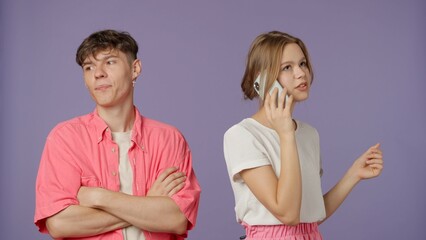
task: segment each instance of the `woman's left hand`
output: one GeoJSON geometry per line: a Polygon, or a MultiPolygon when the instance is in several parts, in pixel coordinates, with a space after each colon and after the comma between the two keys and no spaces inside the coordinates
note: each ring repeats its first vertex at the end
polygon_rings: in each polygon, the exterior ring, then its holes
{"type": "Polygon", "coordinates": [[[383,169],[383,157],[382,152],[380,149],[380,144],[378,143],[371,147],[356,160],[355,161],[351,168],[353,172],[360,180],[373,178],[379,176],[383,169]]]}

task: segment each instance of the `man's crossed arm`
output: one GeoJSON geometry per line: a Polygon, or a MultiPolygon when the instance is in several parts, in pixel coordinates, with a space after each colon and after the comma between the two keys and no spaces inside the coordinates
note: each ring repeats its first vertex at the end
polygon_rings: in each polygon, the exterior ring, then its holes
{"type": "Polygon", "coordinates": [[[84,237],[96,235],[130,226],[132,225],[143,230],[155,232],[165,232],[177,234],[183,234],[187,229],[188,222],[185,216],[176,204],[170,197],[179,191],[184,187],[186,177],[184,173],[176,171],[178,169],[173,167],[167,169],[161,173],[152,186],[145,197],[134,196],[119,192],[112,191],[101,188],[85,187],[81,187],[77,197],[81,205],[72,205],[60,212],[50,217],[46,221],[46,226],[51,236],[55,238],[74,237],[84,237]]]}

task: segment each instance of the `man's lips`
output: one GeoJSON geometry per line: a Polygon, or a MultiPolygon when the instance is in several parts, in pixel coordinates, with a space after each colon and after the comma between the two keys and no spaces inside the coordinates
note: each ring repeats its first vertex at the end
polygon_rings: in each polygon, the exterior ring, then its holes
{"type": "Polygon", "coordinates": [[[111,85],[104,84],[102,85],[97,86],[96,85],[95,90],[100,91],[106,90],[107,89],[111,87],[111,85]]]}

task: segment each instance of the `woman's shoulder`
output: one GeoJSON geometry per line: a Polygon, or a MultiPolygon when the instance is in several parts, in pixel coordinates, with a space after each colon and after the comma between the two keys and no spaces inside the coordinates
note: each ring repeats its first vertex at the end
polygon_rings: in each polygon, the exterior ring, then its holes
{"type": "Polygon", "coordinates": [[[236,135],[245,134],[248,132],[247,128],[250,128],[250,120],[249,120],[246,118],[230,127],[225,133],[225,137],[228,136],[236,135]]]}
{"type": "Polygon", "coordinates": [[[263,128],[265,127],[252,118],[245,118],[236,124],[232,126],[225,132],[225,136],[230,135],[248,135],[246,134],[252,135],[254,134],[263,128]]]}

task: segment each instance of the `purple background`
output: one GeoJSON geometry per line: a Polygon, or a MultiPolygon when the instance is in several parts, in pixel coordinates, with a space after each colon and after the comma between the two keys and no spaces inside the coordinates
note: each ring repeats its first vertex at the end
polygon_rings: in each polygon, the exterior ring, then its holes
{"type": "Polygon", "coordinates": [[[309,122],[320,131],[324,169],[323,186],[325,192],[336,183],[357,156],[374,143],[381,141],[385,156],[385,170],[381,177],[358,185],[335,215],[320,227],[325,239],[424,239],[426,232],[424,225],[426,187],[426,140],[425,78],[426,74],[426,2],[422,0],[396,1],[329,1],[325,4],[318,1],[119,1],[82,0],[68,1],[46,0],[42,1],[0,0],[0,104],[1,108],[0,181],[1,192],[0,205],[0,239],[50,239],[47,235],[39,234],[32,222],[34,210],[34,186],[39,160],[47,134],[58,122],[92,111],[94,106],[83,84],[81,70],[74,62],[75,51],[83,39],[94,31],[111,28],[129,31],[139,43],[143,70],[136,87],[136,103],[144,115],[176,126],[184,133],[193,151],[195,169],[203,190],[197,226],[188,239],[237,239],[244,230],[235,222],[233,196],[226,170],[222,149],[222,135],[230,126],[255,112],[258,103],[243,101],[239,85],[248,48],[254,37],[263,32],[275,29],[289,32],[303,39],[309,48],[316,76],[310,99],[296,108],[296,118],[309,122]]]}

